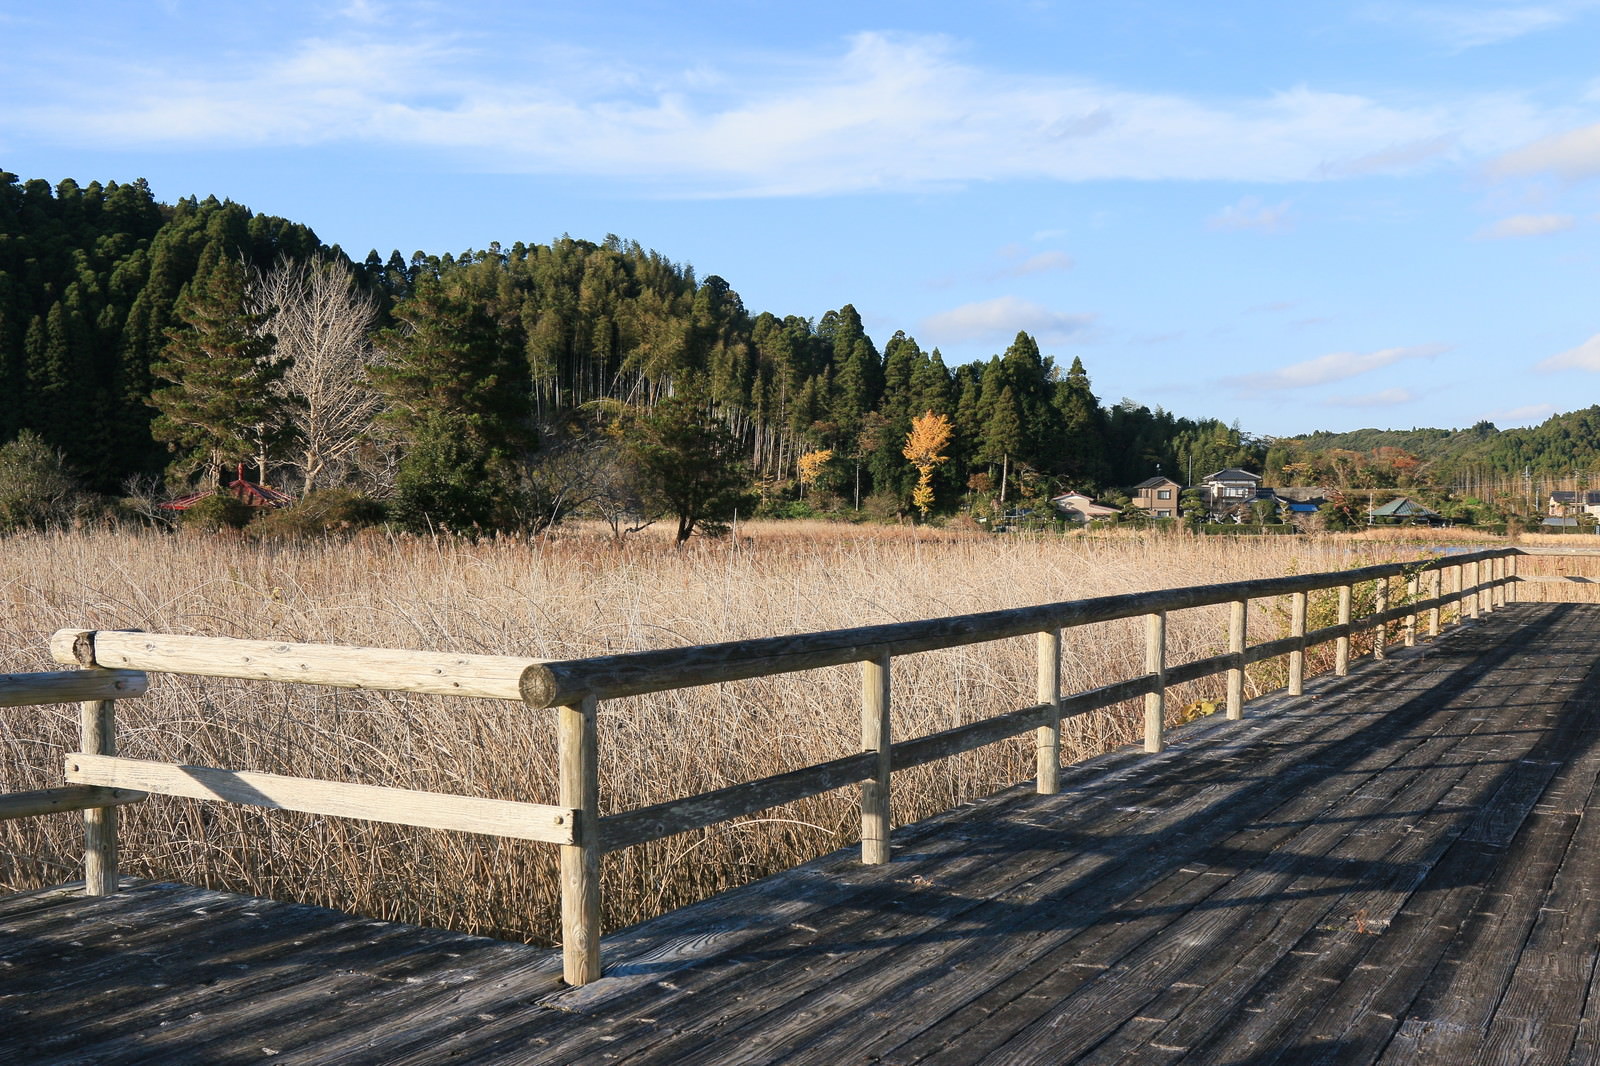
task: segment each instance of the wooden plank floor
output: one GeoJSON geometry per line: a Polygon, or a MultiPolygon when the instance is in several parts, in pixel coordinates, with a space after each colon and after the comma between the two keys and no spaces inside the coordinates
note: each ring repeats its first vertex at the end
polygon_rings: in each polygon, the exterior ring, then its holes
{"type": "Polygon", "coordinates": [[[334,1063],[820,1063],[957,1064],[1580,1063],[1600,1062],[1600,995],[1591,995],[1600,945],[1600,606],[1518,605],[1343,679],[1316,679],[1305,698],[1253,704],[1251,720],[1181,730],[1162,756],[1121,752],[1066,771],[1062,795],[1040,798],[1021,788],[896,833],[894,863],[867,869],[844,852],[609,937],[607,978],[579,990],[561,987],[551,952],[176,886],[139,884],[117,897],[92,901],[62,889],[0,899],[0,1063],[273,1062],[334,1063]]]}

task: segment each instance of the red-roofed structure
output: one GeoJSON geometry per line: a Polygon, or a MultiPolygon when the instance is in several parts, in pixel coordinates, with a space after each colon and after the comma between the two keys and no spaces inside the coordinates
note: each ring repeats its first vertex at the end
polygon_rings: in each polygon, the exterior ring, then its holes
{"type": "MultiPolygon", "coordinates": [[[[236,478],[226,486],[226,491],[250,507],[271,508],[286,506],[295,502],[293,497],[269,486],[252,482],[245,478],[242,462],[236,468],[236,478]]],[[[160,508],[181,512],[216,494],[218,489],[209,489],[160,504],[160,508]]]]}

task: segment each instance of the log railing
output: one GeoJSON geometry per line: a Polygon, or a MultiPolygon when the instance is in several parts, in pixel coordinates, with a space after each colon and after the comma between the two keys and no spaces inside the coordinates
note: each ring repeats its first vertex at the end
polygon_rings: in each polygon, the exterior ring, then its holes
{"type": "Polygon", "coordinates": [[[83,666],[98,678],[148,671],[516,700],[532,710],[555,710],[559,804],[550,806],[117,758],[111,740],[111,703],[101,700],[100,733],[85,727],[83,751],[66,755],[67,781],[133,798],[160,793],[544,841],[560,848],[564,970],[565,980],[579,985],[600,976],[600,857],[605,853],[740,817],[852,784],[860,786],[862,862],[885,863],[889,858],[892,774],[1033,731],[1036,735],[1038,793],[1058,791],[1061,721],[1130,700],[1144,699],[1146,751],[1161,751],[1165,736],[1167,688],[1219,674],[1226,676],[1226,718],[1243,718],[1245,667],[1274,657],[1288,657],[1288,693],[1303,692],[1307,649],[1333,641],[1337,675],[1349,671],[1353,636],[1371,631],[1375,657],[1383,657],[1388,626],[1398,621],[1405,644],[1415,643],[1422,615],[1435,636],[1449,606],[1468,618],[1507,602],[1520,549],[1505,548],[1348,570],[1119,595],[943,618],[556,662],[511,657],[460,655],[129,632],[62,630],[50,642],[56,661],[83,666]],[[601,700],[846,664],[861,664],[861,752],[697,795],[601,816],[596,718],[601,700]],[[892,662],[898,656],[1024,636],[1037,638],[1037,703],[930,735],[898,740],[891,735],[892,662]],[[1089,623],[1145,618],[1144,674],[1064,696],[1060,687],[1062,631],[1089,623]],[[1229,608],[1227,652],[1174,666],[1167,661],[1166,622],[1170,612],[1226,604],[1229,608]],[[1246,626],[1250,601],[1289,596],[1289,635],[1250,645],[1246,626]],[[1332,589],[1337,595],[1337,623],[1307,632],[1309,597],[1332,589]],[[1355,589],[1374,583],[1374,612],[1354,617],[1355,589]]]}
{"type": "MultiPolygon", "coordinates": [[[[131,670],[94,669],[77,671],[0,675],[0,707],[33,707],[78,702],[80,710],[80,748],[98,756],[115,754],[114,701],[143,695],[147,687],[147,675],[131,670]]],[[[92,896],[115,893],[118,876],[116,806],[146,799],[146,792],[83,783],[68,786],[0,794],[0,820],[74,811],[84,812],[85,840],[85,891],[92,896]]]]}

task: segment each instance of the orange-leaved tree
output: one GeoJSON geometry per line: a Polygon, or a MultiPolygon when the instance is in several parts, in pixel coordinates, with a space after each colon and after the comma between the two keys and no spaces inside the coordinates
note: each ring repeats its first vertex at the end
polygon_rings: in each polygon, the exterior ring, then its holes
{"type": "Polygon", "coordinates": [[[953,437],[953,426],[945,415],[928,410],[923,415],[912,418],[912,429],[908,432],[903,454],[919,472],[918,484],[913,492],[912,502],[926,517],[934,498],[932,479],[935,468],[948,460],[948,456],[941,453],[953,437]]]}

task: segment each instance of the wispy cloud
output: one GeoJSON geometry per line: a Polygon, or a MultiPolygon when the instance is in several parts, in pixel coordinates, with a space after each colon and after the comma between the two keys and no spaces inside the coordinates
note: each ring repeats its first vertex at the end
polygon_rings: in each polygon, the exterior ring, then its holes
{"type": "Polygon", "coordinates": [[[1416,346],[1388,348],[1366,353],[1344,352],[1332,353],[1263,373],[1223,378],[1223,383],[1246,395],[1309,388],[1352,378],[1406,361],[1432,358],[1450,349],[1441,343],[1416,346]]]}
{"type": "Polygon", "coordinates": [[[1571,230],[1578,224],[1575,216],[1563,214],[1521,214],[1502,219],[1480,230],[1475,236],[1479,239],[1503,239],[1546,235],[1571,230]]]}
{"type": "Polygon", "coordinates": [[[1569,180],[1577,180],[1600,175],[1600,122],[1564,132],[1538,140],[1502,155],[1491,164],[1491,172],[1502,175],[1519,176],[1543,173],[1550,173],[1569,180]]]}
{"type": "Polygon", "coordinates": [[[1399,406],[1415,402],[1419,397],[1407,388],[1391,388],[1363,395],[1330,397],[1322,402],[1327,406],[1346,408],[1382,408],[1399,406]]]}
{"type": "Polygon", "coordinates": [[[1059,312],[1013,296],[1002,297],[967,304],[927,317],[918,331],[933,338],[954,341],[993,339],[1010,339],[1017,331],[1026,331],[1041,339],[1064,340],[1076,338],[1092,327],[1096,317],[1091,314],[1059,312]]]}
{"type": "Polygon", "coordinates": [[[1577,346],[1547,358],[1536,364],[1535,369],[1542,372],[1551,372],[1568,369],[1575,369],[1600,372],[1600,334],[1596,334],[1577,346]]]}
{"type": "Polygon", "coordinates": [[[1496,44],[1563,25],[1591,4],[1590,0],[1553,0],[1540,3],[1502,3],[1489,6],[1471,6],[1464,4],[1424,6],[1398,5],[1369,6],[1366,11],[1368,16],[1378,21],[1411,25],[1452,48],[1467,49],[1496,44]]]}
{"type": "Polygon", "coordinates": [[[990,274],[990,280],[1011,279],[1052,272],[1072,270],[1075,261],[1066,253],[1058,250],[1043,251],[1031,254],[1019,245],[1010,245],[1000,250],[999,256],[1004,265],[990,274]]]}
{"type": "Polygon", "coordinates": [[[1287,202],[1270,206],[1254,196],[1246,196],[1236,203],[1225,207],[1207,220],[1208,229],[1224,231],[1253,230],[1268,233],[1283,233],[1292,229],[1292,220],[1287,202]]]}
{"type": "Polygon", "coordinates": [[[92,148],[269,147],[340,143],[445,150],[467,165],[523,173],[560,173],[637,183],[643,173],[655,191],[685,195],[808,195],[1013,179],[1079,181],[1108,179],[1302,181],[1347,171],[1402,168],[1446,140],[1471,157],[1504,151],[1546,124],[1515,94],[1486,94],[1421,103],[1296,87],[1253,97],[1219,98],[1130,90],[1067,75],[1031,75],[965,62],[958,43],[942,37],[861,32],[830,54],[730,55],[687,64],[671,55],[626,61],[546,42],[511,73],[465,35],[392,36],[367,25],[345,39],[303,40],[276,59],[220,57],[208,66],[175,59],[162,71],[159,58],[98,62],[92,81],[41,68],[18,70],[32,98],[9,98],[0,132],[92,148]]]}
{"type": "Polygon", "coordinates": [[[1541,421],[1557,413],[1558,409],[1554,404],[1540,403],[1487,412],[1477,420],[1491,422],[1501,427],[1519,424],[1529,424],[1541,421]]]}

